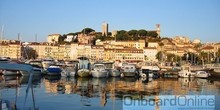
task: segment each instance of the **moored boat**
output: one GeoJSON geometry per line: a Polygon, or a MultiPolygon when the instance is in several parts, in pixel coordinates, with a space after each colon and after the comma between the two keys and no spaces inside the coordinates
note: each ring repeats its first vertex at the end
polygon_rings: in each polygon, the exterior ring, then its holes
{"type": "Polygon", "coordinates": [[[89,67],[90,69],[90,63],[88,58],[86,57],[80,57],[78,58],[79,60],[78,66],[79,64],[77,74],[79,77],[86,77],[90,76],[90,72],[89,67]]]}
{"type": "Polygon", "coordinates": [[[87,69],[80,69],[79,71],[78,69],[77,75],[80,77],[86,77],[90,76],[90,71],[87,69]]]}
{"type": "Polygon", "coordinates": [[[45,70],[48,70],[46,69],[50,67],[48,66],[55,65],[55,61],[54,60],[50,58],[47,58],[42,60],[42,65],[45,70]]]}
{"type": "Polygon", "coordinates": [[[121,68],[121,72],[123,75],[121,76],[128,77],[132,77],[136,75],[136,70],[135,65],[131,64],[122,64],[121,68]]]}
{"type": "Polygon", "coordinates": [[[120,76],[121,73],[120,73],[119,69],[118,69],[115,67],[113,62],[106,62],[102,64],[105,64],[106,68],[107,71],[108,69],[109,75],[109,76],[116,77],[120,76]]]}
{"type": "Polygon", "coordinates": [[[210,75],[210,73],[208,73],[205,71],[196,71],[195,73],[195,77],[202,78],[208,78],[210,75]]]}
{"type": "Polygon", "coordinates": [[[93,69],[91,71],[92,76],[98,78],[104,77],[108,77],[109,75],[109,73],[106,69],[105,65],[101,63],[98,63],[93,65],[93,69]]]}
{"type": "Polygon", "coordinates": [[[61,75],[62,69],[58,66],[49,66],[47,69],[47,74],[50,75],[61,75]]]}
{"type": "Polygon", "coordinates": [[[181,71],[178,72],[179,77],[194,77],[195,75],[195,73],[191,71],[190,67],[188,66],[182,66],[181,69],[182,67],[181,71]]]}

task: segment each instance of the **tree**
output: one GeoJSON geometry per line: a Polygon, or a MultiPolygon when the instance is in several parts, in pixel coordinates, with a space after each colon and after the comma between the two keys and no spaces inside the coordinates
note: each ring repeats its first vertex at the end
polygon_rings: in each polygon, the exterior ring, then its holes
{"type": "Polygon", "coordinates": [[[220,47],[216,53],[216,58],[215,58],[217,62],[220,62],[220,47]]]}
{"type": "Polygon", "coordinates": [[[75,38],[73,41],[73,43],[78,43],[78,41],[79,43],[78,38],[75,38]]]}
{"type": "Polygon", "coordinates": [[[22,56],[26,59],[36,59],[38,56],[37,52],[35,52],[37,51],[32,48],[27,46],[26,47],[22,47],[22,56]]]}
{"type": "Polygon", "coordinates": [[[164,52],[160,51],[156,54],[156,59],[159,59],[157,60],[162,61],[163,60],[162,56],[163,58],[163,53],[164,52]]]}
{"type": "Polygon", "coordinates": [[[96,30],[94,30],[90,28],[84,28],[81,32],[81,33],[88,34],[95,31],[96,30]]]}
{"type": "Polygon", "coordinates": [[[155,32],[157,31],[149,31],[147,34],[147,36],[156,37],[159,35],[155,32]]]}
{"type": "Polygon", "coordinates": [[[170,62],[176,62],[180,61],[180,59],[181,57],[177,55],[173,54],[167,54],[167,61],[170,62]]]}
{"type": "Polygon", "coordinates": [[[201,52],[199,55],[199,59],[200,59],[202,64],[205,64],[203,63],[208,62],[208,53],[204,52],[201,52]]]}
{"type": "Polygon", "coordinates": [[[129,35],[135,37],[133,36],[138,36],[138,31],[136,30],[131,30],[127,32],[128,34],[129,35]]]}
{"type": "Polygon", "coordinates": [[[116,40],[125,41],[126,40],[130,40],[128,35],[126,31],[125,30],[122,30],[118,31],[116,36],[116,40]]]}
{"type": "Polygon", "coordinates": [[[64,41],[67,37],[66,33],[65,35],[64,33],[63,36],[59,36],[58,41],[58,43],[63,43],[64,41]]]}
{"type": "Polygon", "coordinates": [[[219,57],[220,59],[220,47],[216,53],[216,57],[219,57]]]}
{"type": "Polygon", "coordinates": [[[139,30],[138,29],[138,34],[141,38],[142,37],[147,35],[147,31],[143,29],[139,30]]]}

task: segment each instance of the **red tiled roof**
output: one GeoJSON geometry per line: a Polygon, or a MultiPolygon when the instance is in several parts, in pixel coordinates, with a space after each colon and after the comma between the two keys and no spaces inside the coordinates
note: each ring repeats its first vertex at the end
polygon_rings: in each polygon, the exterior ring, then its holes
{"type": "Polygon", "coordinates": [[[208,46],[201,48],[203,49],[210,50],[215,48],[212,46],[208,46]]]}

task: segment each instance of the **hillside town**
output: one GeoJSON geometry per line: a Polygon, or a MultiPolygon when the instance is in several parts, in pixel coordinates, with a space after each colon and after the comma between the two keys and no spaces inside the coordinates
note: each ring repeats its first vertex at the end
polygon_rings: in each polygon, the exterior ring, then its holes
{"type": "Polygon", "coordinates": [[[93,62],[100,60],[109,61],[114,61],[137,62],[149,61],[150,62],[156,62],[160,61],[171,62],[189,61],[191,63],[197,64],[202,62],[208,63],[215,62],[219,62],[220,52],[220,43],[203,43],[198,39],[192,40],[186,36],[176,36],[171,38],[165,37],[160,37],[160,26],[158,23],[155,30],[148,30],[157,33],[157,37],[146,36],[141,39],[135,40],[117,40],[117,31],[113,30],[109,36],[108,33],[108,24],[103,22],[102,27],[102,34],[105,38],[107,34],[111,39],[103,40],[94,38],[100,33],[93,31],[89,33],[81,32],[74,35],[72,34],[66,35],[65,39],[63,38],[63,43],[59,43],[62,36],[61,34],[50,34],[47,38],[47,42],[24,42],[20,41],[18,35],[18,40],[9,40],[3,39],[0,43],[1,48],[0,51],[0,56],[9,57],[13,59],[36,59],[51,58],[59,60],[74,60],[82,56],[87,57],[93,62]],[[75,40],[77,42],[71,42],[75,40]]]}

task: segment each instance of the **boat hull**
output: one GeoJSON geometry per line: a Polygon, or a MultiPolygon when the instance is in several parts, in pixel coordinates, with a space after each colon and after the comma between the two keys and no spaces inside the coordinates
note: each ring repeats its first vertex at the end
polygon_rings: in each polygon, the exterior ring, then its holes
{"type": "MultiPolygon", "coordinates": [[[[42,74],[43,73],[43,69],[34,67],[32,72],[34,76],[35,74],[37,76],[42,74]]],[[[20,71],[21,75],[24,76],[28,76],[32,73],[25,71],[20,71]]]]}
{"type": "Polygon", "coordinates": [[[104,70],[102,71],[98,71],[92,70],[94,71],[91,71],[93,77],[99,78],[104,77],[108,77],[109,75],[108,76],[108,71],[104,70]]]}
{"type": "Polygon", "coordinates": [[[194,77],[196,75],[194,73],[190,72],[185,72],[181,71],[178,73],[179,77],[184,77],[185,78],[190,77],[194,77]]]}
{"type": "Polygon", "coordinates": [[[195,77],[200,78],[207,78],[211,75],[210,74],[204,71],[197,71],[195,75],[195,77]]]}
{"type": "Polygon", "coordinates": [[[16,71],[5,70],[1,73],[6,76],[16,75],[20,75],[21,74],[17,71],[16,71]]]}
{"type": "Polygon", "coordinates": [[[126,77],[133,77],[137,74],[134,72],[122,72],[123,76],[126,77]]]}
{"type": "Polygon", "coordinates": [[[86,77],[90,76],[89,70],[87,69],[80,69],[79,71],[78,69],[77,75],[80,77],[86,77]]]}
{"type": "Polygon", "coordinates": [[[119,70],[115,69],[111,70],[110,71],[110,76],[115,77],[121,76],[119,75],[121,74],[119,70]]]}

